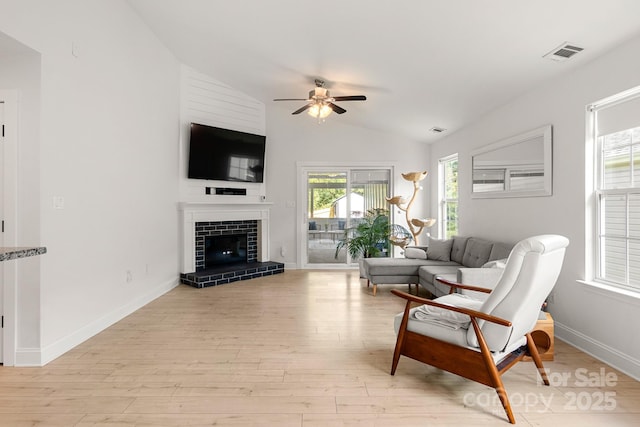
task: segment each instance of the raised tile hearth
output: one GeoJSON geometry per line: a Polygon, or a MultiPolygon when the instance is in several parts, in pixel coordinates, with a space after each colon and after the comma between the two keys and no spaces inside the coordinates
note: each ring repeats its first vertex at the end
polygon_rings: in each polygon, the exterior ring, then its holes
{"type": "Polygon", "coordinates": [[[181,282],[187,285],[200,288],[215,286],[245,280],[276,274],[284,273],[284,264],[275,262],[254,262],[250,263],[238,264],[231,266],[213,268],[189,274],[181,274],[181,282]]]}

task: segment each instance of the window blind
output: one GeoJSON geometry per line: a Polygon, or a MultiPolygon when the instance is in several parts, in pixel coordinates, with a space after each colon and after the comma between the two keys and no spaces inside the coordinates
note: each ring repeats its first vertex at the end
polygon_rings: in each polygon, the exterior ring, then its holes
{"type": "Polygon", "coordinates": [[[594,107],[597,111],[597,133],[599,136],[606,135],[625,130],[637,127],[640,122],[640,95],[615,102],[605,103],[594,107]]]}

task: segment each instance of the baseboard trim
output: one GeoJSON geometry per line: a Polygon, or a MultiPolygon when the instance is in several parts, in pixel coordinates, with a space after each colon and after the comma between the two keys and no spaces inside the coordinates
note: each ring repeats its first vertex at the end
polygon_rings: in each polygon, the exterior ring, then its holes
{"type": "Polygon", "coordinates": [[[640,382],[640,360],[621,352],[582,333],[557,322],[556,320],[555,325],[555,337],[579,349],[601,361],[622,372],[640,382]]]}
{"type": "Polygon", "coordinates": [[[42,366],[41,357],[41,352],[40,348],[17,348],[15,355],[15,362],[14,366],[25,367],[37,367],[42,366]]]}
{"type": "Polygon", "coordinates": [[[179,285],[179,278],[174,278],[158,286],[149,292],[104,316],[96,320],[61,339],[52,344],[40,349],[19,349],[16,353],[16,361],[15,366],[43,366],[100,332],[132,313],[171,290],[179,285]]]}

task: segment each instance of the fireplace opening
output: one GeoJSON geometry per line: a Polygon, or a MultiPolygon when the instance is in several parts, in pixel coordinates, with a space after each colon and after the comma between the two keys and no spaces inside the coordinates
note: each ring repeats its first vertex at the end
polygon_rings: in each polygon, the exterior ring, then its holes
{"type": "Polygon", "coordinates": [[[224,234],[226,235],[208,236],[205,237],[205,267],[206,269],[220,266],[247,262],[247,234],[224,234]]]}

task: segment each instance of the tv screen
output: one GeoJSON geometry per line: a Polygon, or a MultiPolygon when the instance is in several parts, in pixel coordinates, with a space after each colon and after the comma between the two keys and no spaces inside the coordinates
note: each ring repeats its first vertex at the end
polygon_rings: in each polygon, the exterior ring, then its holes
{"type": "Polygon", "coordinates": [[[189,149],[188,178],[197,179],[245,182],[263,182],[265,147],[266,137],[258,135],[204,125],[191,122],[189,149]]]}

